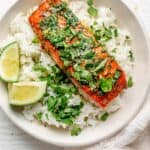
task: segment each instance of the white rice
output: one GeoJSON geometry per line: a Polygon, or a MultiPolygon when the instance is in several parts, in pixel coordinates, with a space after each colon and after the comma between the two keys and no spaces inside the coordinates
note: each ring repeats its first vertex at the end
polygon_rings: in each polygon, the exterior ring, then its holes
{"type": "MultiPolygon", "coordinates": [[[[11,37],[7,40],[1,43],[1,48],[8,42],[16,40],[20,44],[21,52],[21,62],[20,81],[31,80],[38,80],[39,73],[34,72],[32,68],[34,64],[34,59],[38,59],[44,67],[48,67],[48,65],[53,65],[55,64],[49,55],[44,52],[38,44],[32,44],[32,40],[35,36],[30,26],[28,21],[28,17],[31,13],[31,9],[27,14],[22,12],[18,14],[14,20],[10,23],[10,29],[11,37]]],[[[118,38],[112,38],[106,45],[108,52],[115,57],[126,73],[127,76],[130,76],[133,66],[133,62],[131,62],[128,56],[131,49],[130,42],[126,42],[126,36],[130,36],[129,32],[118,28],[119,34],[118,38]],[[116,53],[111,52],[115,48],[117,49],[116,53]]],[[[43,112],[42,122],[52,126],[67,128],[66,124],[56,121],[56,120],[47,109],[48,108],[40,103],[38,103],[32,106],[28,106],[24,108],[23,114],[25,118],[31,121],[34,120],[34,115],[39,112],[43,112]]],[[[94,126],[100,122],[94,117],[102,113],[101,109],[94,106],[90,102],[85,102],[85,104],[81,111],[81,114],[77,118],[74,123],[78,125],[82,128],[89,126],[94,126]],[[87,122],[84,118],[88,118],[87,122]]],[[[69,5],[70,7],[80,20],[85,21],[88,25],[92,25],[95,19],[90,17],[87,12],[87,5],[85,1],[79,0],[72,0],[69,5]]],[[[112,25],[117,27],[116,18],[110,8],[103,7],[99,7],[98,10],[99,14],[96,20],[99,26],[102,26],[104,22],[107,27],[112,25]]],[[[106,110],[110,113],[117,111],[121,106],[121,96],[118,96],[114,102],[106,110]]],[[[83,99],[78,95],[74,95],[72,99],[69,102],[70,105],[79,103],[83,99]]],[[[50,91],[52,96],[54,93],[50,91]]]]}

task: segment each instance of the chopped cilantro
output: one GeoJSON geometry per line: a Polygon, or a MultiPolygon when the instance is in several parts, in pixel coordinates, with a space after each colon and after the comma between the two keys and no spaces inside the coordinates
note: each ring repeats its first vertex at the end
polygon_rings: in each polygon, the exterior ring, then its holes
{"type": "Polygon", "coordinates": [[[33,70],[36,71],[47,72],[47,69],[40,64],[38,63],[33,66],[33,70]]]}
{"type": "Polygon", "coordinates": [[[92,63],[86,63],[85,67],[86,69],[90,69],[94,67],[94,64],[92,63]]]}
{"type": "Polygon", "coordinates": [[[125,39],[126,37],[126,40],[130,40],[130,36],[126,35],[125,39]]]}
{"type": "Polygon", "coordinates": [[[133,78],[130,76],[128,80],[128,86],[130,89],[133,85],[133,78]]]}
{"type": "Polygon", "coordinates": [[[67,3],[63,2],[59,4],[58,4],[51,8],[51,10],[53,13],[57,13],[67,8],[67,3]]]}
{"type": "Polygon", "coordinates": [[[64,123],[68,125],[72,125],[73,124],[73,120],[80,114],[80,111],[83,106],[83,105],[82,101],[80,104],[73,106],[69,106],[68,103],[68,97],[61,95],[63,96],[59,96],[59,95],[57,96],[53,96],[49,97],[48,101],[47,102],[48,110],[53,114],[57,121],[63,122],[64,123]]]}
{"type": "Polygon", "coordinates": [[[91,50],[91,51],[88,52],[82,57],[86,59],[91,59],[95,56],[95,52],[91,50]]]}
{"type": "Polygon", "coordinates": [[[106,64],[108,59],[107,58],[99,62],[95,69],[92,71],[97,72],[98,72],[102,70],[102,68],[103,70],[106,64]]]}
{"type": "Polygon", "coordinates": [[[115,73],[113,78],[116,80],[118,80],[121,74],[119,70],[118,69],[115,73]]]}
{"type": "Polygon", "coordinates": [[[66,19],[67,20],[67,24],[72,26],[75,27],[78,23],[78,19],[73,13],[70,9],[67,9],[64,13],[63,15],[66,19]]]}
{"type": "Polygon", "coordinates": [[[112,53],[116,53],[117,49],[115,47],[112,51],[112,53]]]}
{"type": "Polygon", "coordinates": [[[40,112],[36,114],[35,117],[38,121],[41,121],[43,113],[41,112],[40,112]]]}
{"type": "Polygon", "coordinates": [[[93,5],[93,0],[87,0],[87,4],[90,6],[93,5]]]}
{"type": "Polygon", "coordinates": [[[56,102],[57,104],[57,100],[52,96],[50,96],[47,102],[47,105],[49,110],[53,110],[53,107],[54,109],[56,102]]]}
{"type": "Polygon", "coordinates": [[[73,77],[78,80],[80,80],[80,73],[79,72],[75,72],[74,74],[73,72],[73,77]]]}
{"type": "Polygon", "coordinates": [[[113,35],[113,31],[112,27],[105,27],[105,25],[102,26],[104,27],[98,30],[95,30],[94,35],[96,39],[101,41],[102,42],[106,42],[110,40],[110,38],[111,40],[113,35]]]}
{"type": "Polygon", "coordinates": [[[49,93],[47,91],[44,95],[44,97],[50,96],[49,95],[49,93]]]}
{"type": "Polygon", "coordinates": [[[47,30],[49,28],[53,30],[57,28],[57,16],[53,14],[54,15],[49,15],[51,16],[47,17],[40,22],[40,24],[39,24],[42,30],[47,30]]]}
{"type": "Polygon", "coordinates": [[[100,82],[99,87],[102,92],[106,93],[112,91],[113,84],[113,80],[111,78],[107,78],[107,79],[102,78],[101,80],[100,78],[100,82]]]}
{"type": "MultiPolygon", "coordinates": [[[[73,122],[72,118],[59,119],[58,117],[57,121],[60,121],[70,126],[71,124],[72,126],[73,122]]],[[[56,118],[57,118],[57,117],[56,116],[56,118]]]]}
{"type": "Polygon", "coordinates": [[[55,66],[51,66],[52,71],[56,74],[61,72],[61,70],[57,67],[59,66],[53,65],[55,66]]]}
{"type": "Polygon", "coordinates": [[[78,136],[81,132],[82,131],[81,128],[77,127],[74,127],[71,131],[71,136],[78,136]]]}
{"type": "Polygon", "coordinates": [[[75,72],[73,73],[73,77],[79,81],[80,83],[84,85],[88,85],[90,81],[91,82],[93,79],[92,74],[88,71],[84,69],[79,70],[81,69],[80,68],[76,68],[75,72]]]}
{"type": "Polygon", "coordinates": [[[36,37],[32,39],[32,43],[37,44],[41,43],[40,42],[40,39],[39,41],[38,37],[36,37]]]}
{"type": "Polygon", "coordinates": [[[103,113],[100,117],[101,122],[102,121],[106,121],[108,119],[109,115],[109,114],[110,113],[107,112],[103,113]]]}
{"type": "Polygon", "coordinates": [[[53,88],[54,92],[59,95],[64,95],[65,93],[72,94],[76,92],[76,89],[74,87],[63,85],[55,85],[53,88]]]}
{"type": "Polygon", "coordinates": [[[90,16],[95,17],[99,16],[98,15],[98,11],[93,5],[93,0],[87,0],[87,3],[89,7],[87,11],[88,12],[90,16]]]}
{"type": "Polygon", "coordinates": [[[116,29],[114,29],[114,33],[115,37],[118,37],[118,30],[116,29]]]}
{"type": "Polygon", "coordinates": [[[129,57],[131,61],[134,61],[133,53],[130,49],[129,53],[128,57],[129,57]]]}
{"type": "Polygon", "coordinates": [[[95,7],[91,6],[88,8],[88,12],[90,16],[96,17],[98,15],[98,11],[95,7]]]}
{"type": "Polygon", "coordinates": [[[81,71],[81,75],[80,73],[81,77],[80,75],[81,78],[86,80],[89,81],[92,79],[92,76],[90,72],[86,70],[81,71]]]}

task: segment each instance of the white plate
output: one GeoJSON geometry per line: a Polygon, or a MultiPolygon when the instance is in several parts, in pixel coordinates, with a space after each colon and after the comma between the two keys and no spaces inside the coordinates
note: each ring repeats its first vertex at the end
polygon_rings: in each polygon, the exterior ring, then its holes
{"type": "MultiPolygon", "coordinates": [[[[134,117],[142,106],[145,100],[146,93],[148,89],[149,81],[149,55],[147,41],[145,34],[145,30],[141,24],[141,22],[129,9],[124,3],[119,0],[95,0],[97,3],[97,5],[111,7],[114,12],[118,18],[119,24],[122,28],[127,28],[131,33],[133,37],[133,47],[136,60],[136,65],[134,71],[134,80],[136,81],[133,88],[127,91],[123,98],[123,108],[119,111],[110,117],[106,122],[102,123],[95,128],[90,128],[83,131],[79,136],[75,137],[71,137],[69,133],[59,129],[50,128],[46,128],[39,124],[34,122],[29,122],[23,118],[21,114],[12,110],[8,103],[7,90],[6,86],[2,83],[0,83],[0,105],[3,110],[15,124],[26,132],[35,137],[43,141],[60,146],[83,146],[87,145],[92,144],[112,135],[119,131],[122,128],[134,117]]],[[[21,0],[12,7],[10,9],[7,13],[2,19],[0,23],[0,40],[4,40],[8,35],[9,29],[8,31],[8,26],[11,20],[15,17],[17,13],[21,11],[25,11],[41,1],[39,0],[21,0]]]]}

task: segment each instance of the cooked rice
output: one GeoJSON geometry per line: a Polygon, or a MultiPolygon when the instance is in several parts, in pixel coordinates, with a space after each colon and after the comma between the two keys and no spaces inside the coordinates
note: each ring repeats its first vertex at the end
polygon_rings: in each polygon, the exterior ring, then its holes
{"type": "MultiPolygon", "coordinates": [[[[28,11],[28,13],[24,13],[22,12],[17,15],[10,25],[10,32],[11,36],[5,41],[1,43],[1,48],[7,43],[15,40],[19,43],[21,50],[21,68],[19,80],[22,81],[37,81],[40,73],[33,71],[33,67],[35,63],[35,60],[39,60],[43,66],[47,68],[55,64],[54,62],[48,54],[42,50],[40,44],[33,44],[32,41],[34,39],[35,35],[30,26],[28,20],[28,16],[32,13],[33,9],[28,11]]],[[[110,8],[102,7],[98,7],[99,16],[95,19],[90,17],[87,12],[87,5],[85,1],[79,0],[72,0],[69,4],[70,7],[80,20],[81,20],[88,25],[92,25],[96,20],[100,28],[104,24],[107,26],[114,26],[118,28],[118,38],[113,38],[106,43],[107,50],[119,63],[122,67],[126,73],[127,77],[131,75],[132,70],[133,66],[133,62],[130,61],[129,56],[129,52],[132,48],[131,47],[130,41],[126,41],[126,36],[130,37],[130,33],[126,30],[122,30],[116,23],[116,18],[114,14],[110,8]],[[114,54],[113,49],[117,49],[114,54]]],[[[99,115],[104,111],[99,108],[84,100],[78,95],[74,95],[69,101],[70,106],[71,105],[80,103],[80,101],[84,101],[85,103],[84,107],[82,108],[81,113],[76,119],[73,123],[83,128],[89,126],[94,126],[101,122],[95,117],[99,115]],[[85,117],[86,119],[88,121],[85,121],[85,117]]],[[[42,120],[43,124],[52,125],[58,127],[68,128],[66,124],[57,121],[48,110],[46,105],[42,105],[40,102],[31,106],[24,107],[23,114],[25,118],[31,121],[35,119],[34,115],[39,112],[43,112],[42,120]]],[[[121,106],[121,100],[122,102],[121,96],[118,96],[114,102],[108,107],[106,111],[110,113],[117,111],[121,106]]],[[[51,95],[55,94],[49,89],[50,96],[51,95]]]]}

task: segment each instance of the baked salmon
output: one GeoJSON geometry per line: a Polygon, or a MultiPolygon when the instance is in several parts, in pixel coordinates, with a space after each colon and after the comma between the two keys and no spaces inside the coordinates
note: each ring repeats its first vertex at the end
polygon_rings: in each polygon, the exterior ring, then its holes
{"type": "Polygon", "coordinates": [[[60,0],[46,0],[39,5],[39,6],[32,14],[29,18],[29,21],[34,31],[38,37],[41,43],[43,49],[45,49],[51,56],[56,63],[64,72],[78,89],[80,94],[85,98],[99,107],[105,109],[122,91],[122,90],[126,88],[127,84],[125,73],[115,59],[107,53],[107,51],[103,49],[101,45],[96,39],[93,32],[86,26],[82,24],[76,16],[68,7],[66,3],[60,0]]]}

